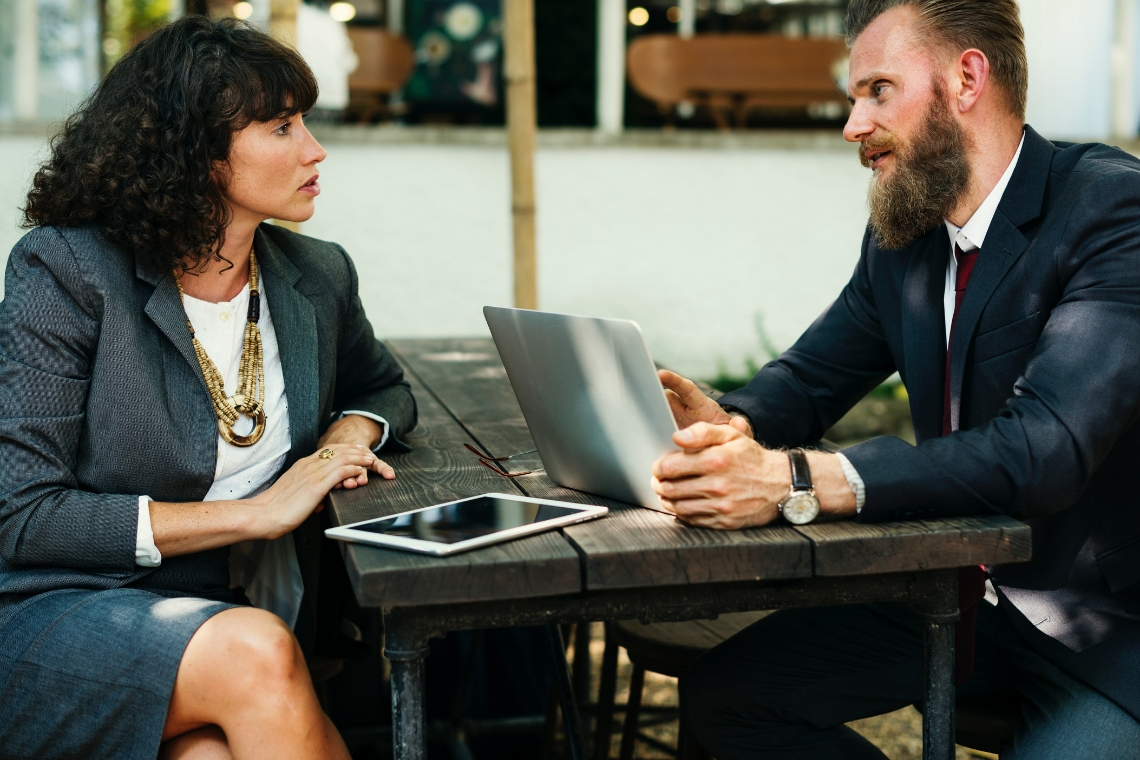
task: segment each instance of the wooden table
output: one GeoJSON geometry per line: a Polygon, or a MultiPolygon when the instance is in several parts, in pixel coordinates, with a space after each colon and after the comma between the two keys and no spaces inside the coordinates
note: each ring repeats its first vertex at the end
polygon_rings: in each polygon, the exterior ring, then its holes
{"type": "Polygon", "coordinates": [[[884,601],[904,601],[924,618],[925,666],[924,758],[954,758],[953,624],[958,617],[956,567],[1024,561],[1030,558],[1030,528],[1008,517],[973,517],[866,525],[850,522],[794,527],[782,524],[733,532],[691,528],[663,514],[559,487],[547,478],[536,455],[511,461],[508,470],[537,469],[534,474],[512,479],[493,473],[462,445],[467,442],[497,457],[535,448],[493,343],[484,339],[395,340],[388,344],[406,369],[421,411],[419,426],[408,438],[413,452],[385,458],[399,473],[395,482],[374,480],[365,488],[330,494],[330,519],[338,525],[486,492],[513,492],[574,502],[604,504],[612,510],[606,518],[451,557],[436,558],[352,544],[342,545],[348,570],[360,605],[384,610],[386,655],[392,666],[393,739],[395,760],[422,760],[426,755],[424,721],[424,664],[429,639],[453,630],[637,618],[646,622],[702,619],[729,612],[884,601]]]}

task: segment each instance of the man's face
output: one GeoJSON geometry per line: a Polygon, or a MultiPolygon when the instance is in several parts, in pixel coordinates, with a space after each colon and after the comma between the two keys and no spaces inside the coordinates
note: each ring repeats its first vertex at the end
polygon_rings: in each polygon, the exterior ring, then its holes
{"type": "Polygon", "coordinates": [[[884,13],[862,32],[852,47],[849,93],[854,107],[844,131],[847,140],[860,143],[860,161],[875,172],[869,194],[871,227],[881,248],[899,249],[934,228],[953,209],[969,184],[970,169],[966,154],[967,138],[950,108],[942,73],[928,43],[917,31],[917,11],[905,5],[884,13]]]}

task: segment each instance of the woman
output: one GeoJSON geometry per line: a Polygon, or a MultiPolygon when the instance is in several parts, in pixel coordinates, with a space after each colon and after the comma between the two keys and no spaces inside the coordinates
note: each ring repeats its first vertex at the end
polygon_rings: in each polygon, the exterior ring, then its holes
{"type": "Polygon", "coordinates": [[[313,214],[319,164],[325,155],[300,118],[316,99],[316,81],[298,55],[247,25],[193,16],[160,30],[120,61],[53,143],[51,158],[36,175],[24,214],[32,230],[10,254],[0,315],[0,756],[7,758],[348,758],[345,746],[317,703],[301,647],[290,626],[312,632],[321,535],[316,510],[330,488],[363,486],[371,472],[391,480],[396,475],[372,452],[415,425],[415,405],[398,365],[373,335],[357,295],[357,275],[343,249],[261,223],[270,218],[301,222],[313,214]]]}

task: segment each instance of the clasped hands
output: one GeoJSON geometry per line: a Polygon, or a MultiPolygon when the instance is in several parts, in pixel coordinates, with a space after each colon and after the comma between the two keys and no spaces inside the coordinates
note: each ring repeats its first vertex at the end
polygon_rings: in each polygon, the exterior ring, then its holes
{"type": "MultiPolygon", "coordinates": [[[[730,415],[688,379],[663,369],[659,376],[679,429],[673,440],[683,451],[664,455],[653,464],[653,486],[664,508],[688,524],[717,529],[738,529],[768,524],[778,518],[778,505],[791,491],[791,474],[787,453],[765,448],[755,441],[747,418],[730,415]]],[[[822,515],[849,516],[856,512],[855,496],[847,482],[837,456],[822,452],[808,452],[808,459],[822,515]]]]}

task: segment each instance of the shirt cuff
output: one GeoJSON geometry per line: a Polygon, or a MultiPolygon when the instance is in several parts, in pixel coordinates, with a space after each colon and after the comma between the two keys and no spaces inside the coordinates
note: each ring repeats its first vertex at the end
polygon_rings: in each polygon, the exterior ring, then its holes
{"type": "Polygon", "coordinates": [[[847,458],[841,453],[836,453],[848,484],[856,498],[857,513],[861,512],[865,502],[865,485],[863,480],[857,471],[847,458]]]}
{"type": "Polygon", "coordinates": [[[380,424],[382,431],[380,441],[372,450],[375,454],[383,448],[389,437],[390,427],[386,419],[377,415],[365,411],[355,410],[346,410],[337,418],[340,419],[349,415],[356,415],[363,416],[380,424]]]}
{"type": "Polygon", "coordinates": [[[157,567],[161,565],[162,557],[154,541],[149,505],[151,499],[147,496],[139,496],[139,512],[136,532],[135,559],[136,564],[142,567],[157,567]]]}

